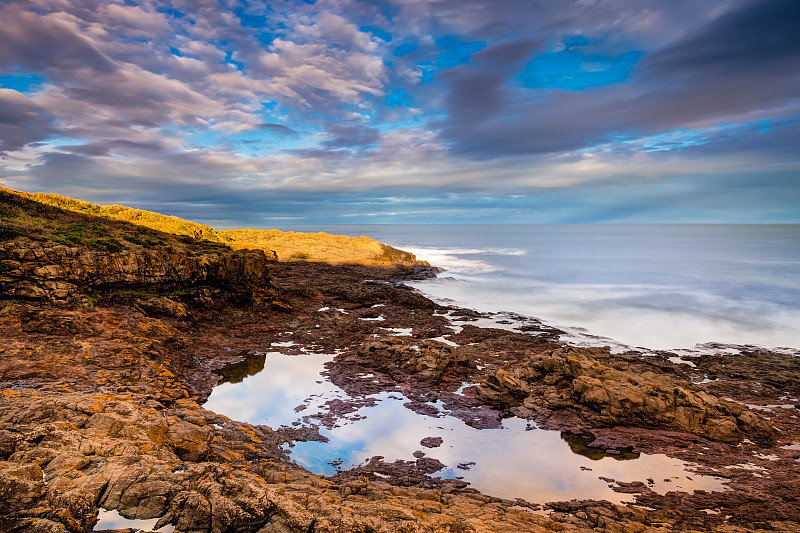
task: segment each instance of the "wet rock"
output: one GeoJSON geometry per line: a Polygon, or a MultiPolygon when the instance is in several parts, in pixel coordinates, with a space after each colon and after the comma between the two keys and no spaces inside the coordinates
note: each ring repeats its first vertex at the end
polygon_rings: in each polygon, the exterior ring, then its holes
{"type": "Polygon", "coordinates": [[[431,458],[423,457],[416,460],[416,466],[418,471],[426,474],[430,474],[442,470],[446,466],[438,460],[431,458]]]}
{"type": "Polygon", "coordinates": [[[443,378],[446,373],[451,372],[457,373],[470,365],[469,360],[460,353],[456,348],[435,340],[412,341],[392,338],[393,339],[382,339],[366,343],[358,348],[358,354],[372,365],[391,375],[401,372],[407,374],[413,374],[417,379],[437,381],[443,378]]]}
{"type": "MultiPolygon", "coordinates": [[[[760,416],[739,404],[714,397],[702,391],[693,390],[687,382],[651,372],[636,372],[614,368],[607,362],[611,359],[608,349],[567,347],[549,350],[531,357],[529,371],[525,377],[533,386],[535,394],[529,395],[524,404],[527,408],[534,408],[545,403],[551,408],[575,405],[591,409],[590,414],[606,424],[677,429],[726,442],[737,442],[746,437],[758,442],[771,443],[776,437],[769,423],[760,416]]],[[[492,389],[505,395],[521,394],[519,379],[510,380],[503,375],[495,376],[491,383],[492,389]]]]}
{"type": "Polygon", "coordinates": [[[433,448],[440,447],[444,440],[440,437],[424,437],[420,442],[421,445],[428,448],[433,448]]]}

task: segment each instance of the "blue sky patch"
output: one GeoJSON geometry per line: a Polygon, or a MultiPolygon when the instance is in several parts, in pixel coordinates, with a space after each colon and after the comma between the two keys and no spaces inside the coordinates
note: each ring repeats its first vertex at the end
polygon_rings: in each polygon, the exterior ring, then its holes
{"type": "Polygon", "coordinates": [[[385,96],[385,101],[388,106],[395,107],[399,106],[408,107],[410,104],[410,96],[405,89],[399,89],[385,96]]]}
{"type": "Polygon", "coordinates": [[[550,52],[536,56],[528,64],[519,78],[524,87],[528,88],[561,89],[571,91],[576,91],[622,83],[629,79],[631,70],[638,62],[642,54],[636,51],[626,52],[614,57],[584,54],[569,48],[559,52],[550,52]]]}
{"type": "Polygon", "coordinates": [[[434,60],[428,61],[418,62],[417,66],[421,68],[423,72],[423,81],[429,81],[439,73],[453,68],[459,65],[469,63],[472,55],[486,47],[486,41],[465,42],[454,36],[447,36],[439,38],[435,41],[437,46],[442,50],[434,60]]]}
{"type": "Polygon", "coordinates": [[[404,43],[396,47],[393,53],[395,57],[402,57],[414,52],[418,47],[417,43],[404,43]]]}
{"type": "Polygon", "coordinates": [[[23,93],[26,92],[38,90],[46,81],[45,77],[34,73],[24,72],[20,72],[17,74],[12,74],[0,75],[0,88],[12,89],[23,93]]]}

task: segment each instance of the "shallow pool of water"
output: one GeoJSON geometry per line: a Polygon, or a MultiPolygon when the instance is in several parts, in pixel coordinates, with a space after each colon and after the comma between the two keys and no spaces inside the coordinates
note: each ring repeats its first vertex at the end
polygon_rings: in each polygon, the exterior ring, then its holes
{"type": "Polygon", "coordinates": [[[159,533],[172,533],[176,527],[170,525],[166,525],[159,529],[154,529],[159,518],[147,519],[128,519],[123,517],[115,510],[109,510],[101,509],[99,512],[98,521],[92,531],[119,530],[127,530],[135,532],[144,531],[159,533]]]}
{"type": "MultiPolygon", "coordinates": [[[[334,427],[319,429],[329,442],[298,442],[288,448],[294,461],[315,473],[327,475],[365,463],[374,456],[383,456],[386,462],[415,460],[414,452],[422,451],[428,457],[441,461],[446,467],[432,475],[447,478],[460,478],[485,494],[507,498],[521,498],[538,503],[569,499],[604,499],[617,502],[634,500],[632,495],[614,492],[608,479],[620,482],[642,481],[655,491],[662,493],[672,490],[725,490],[722,478],[696,475],[687,471],[687,463],[661,455],[622,454],[613,456],[588,449],[558,432],[537,429],[529,422],[516,418],[505,419],[499,429],[476,429],[449,414],[440,403],[431,404],[439,413],[435,416],[416,413],[403,405],[409,401],[398,392],[391,391],[370,396],[374,401],[339,419],[334,427]],[[438,447],[428,448],[420,443],[426,437],[440,437],[443,441],[438,447]]],[[[276,427],[308,424],[314,414],[326,412],[325,403],[333,399],[348,400],[349,396],[322,376],[325,363],[335,358],[332,354],[285,355],[278,352],[263,353],[264,369],[235,382],[221,383],[214,390],[204,407],[237,420],[276,427]]]]}

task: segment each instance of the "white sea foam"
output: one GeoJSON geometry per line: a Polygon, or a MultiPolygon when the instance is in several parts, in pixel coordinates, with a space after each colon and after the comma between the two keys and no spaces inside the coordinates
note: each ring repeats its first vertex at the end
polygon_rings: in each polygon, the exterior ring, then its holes
{"type": "Polygon", "coordinates": [[[574,342],[605,345],[616,342],[626,346],[656,349],[691,349],[702,343],[751,344],[770,347],[800,346],[796,325],[800,322],[800,311],[787,310],[761,302],[759,312],[749,316],[747,309],[754,309],[756,304],[735,304],[707,294],[693,294],[685,290],[686,301],[694,304],[678,310],[668,306],[658,307],[657,299],[664,291],[659,287],[649,291],[639,286],[566,286],[554,284],[531,285],[521,288],[508,284],[463,280],[444,282],[435,279],[413,283],[415,287],[431,297],[486,312],[506,311],[537,317],[546,324],[568,330],[574,342]]]}
{"type": "Polygon", "coordinates": [[[464,274],[473,274],[494,272],[500,268],[496,265],[478,258],[473,257],[477,255],[484,256],[521,256],[526,254],[526,250],[518,249],[494,248],[438,248],[416,247],[404,247],[403,249],[412,253],[420,260],[427,261],[431,264],[449,271],[454,271],[464,274]]]}
{"type": "Polygon", "coordinates": [[[448,270],[437,279],[412,283],[419,290],[440,302],[488,312],[508,311],[538,318],[546,324],[568,331],[566,340],[580,344],[609,344],[620,350],[630,347],[650,349],[694,349],[705,343],[763,346],[797,356],[800,340],[796,324],[800,323],[800,282],[793,271],[800,252],[795,228],[773,229],[738,227],[671,226],[559,227],[518,226],[498,228],[460,228],[453,226],[415,234],[421,245],[411,249],[418,257],[448,270]],[[452,247],[426,245],[451,240],[452,247]],[[515,242],[519,247],[503,245],[515,242]]]}

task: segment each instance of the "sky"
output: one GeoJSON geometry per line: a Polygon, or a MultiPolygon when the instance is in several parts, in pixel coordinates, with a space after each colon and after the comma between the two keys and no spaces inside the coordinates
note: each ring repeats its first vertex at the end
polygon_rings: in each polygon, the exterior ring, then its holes
{"type": "Polygon", "coordinates": [[[0,185],[20,190],[52,192],[100,203],[117,203],[179,216],[220,228],[383,223],[800,223],[800,2],[794,0],[157,0],[0,0],[0,185]]]}

